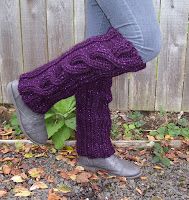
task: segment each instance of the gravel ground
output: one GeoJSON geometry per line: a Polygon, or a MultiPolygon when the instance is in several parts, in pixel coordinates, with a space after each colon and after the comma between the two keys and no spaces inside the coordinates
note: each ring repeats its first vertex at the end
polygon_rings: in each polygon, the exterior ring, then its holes
{"type": "Polygon", "coordinates": [[[69,157],[67,159],[64,151],[53,152],[53,148],[37,147],[31,145],[27,145],[21,150],[16,150],[11,146],[0,146],[0,190],[6,190],[7,194],[0,199],[16,200],[21,199],[43,200],[48,199],[49,192],[51,188],[57,188],[58,185],[63,184],[67,185],[70,189],[70,192],[66,193],[61,191],[56,191],[54,192],[62,198],[60,199],[77,200],[135,200],[156,200],[160,199],[167,200],[185,200],[189,199],[189,162],[184,159],[178,159],[169,167],[163,167],[161,164],[152,164],[152,157],[149,150],[145,150],[145,153],[139,155],[139,150],[119,151],[116,148],[116,153],[122,157],[129,155],[138,158],[137,164],[141,166],[143,173],[142,177],[132,180],[128,180],[123,177],[110,176],[107,174],[100,171],[96,173],[90,173],[92,176],[85,182],[79,182],[73,179],[66,179],[61,174],[62,170],[68,170],[66,171],[74,170],[76,166],[76,152],[69,153],[69,157]],[[39,189],[33,190],[31,195],[27,197],[16,197],[13,190],[16,185],[21,185],[28,189],[37,181],[41,181],[47,185],[48,189],[39,189]],[[43,175],[42,175],[37,178],[29,177],[28,170],[35,168],[42,167],[44,171],[43,175]],[[14,174],[18,174],[25,173],[25,180],[20,183],[16,183],[11,180],[14,174]],[[5,173],[2,169],[3,165],[10,165],[12,170],[5,173]],[[5,161],[6,158],[10,158],[9,160],[5,161]],[[158,165],[161,168],[154,167],[158,165]]]}

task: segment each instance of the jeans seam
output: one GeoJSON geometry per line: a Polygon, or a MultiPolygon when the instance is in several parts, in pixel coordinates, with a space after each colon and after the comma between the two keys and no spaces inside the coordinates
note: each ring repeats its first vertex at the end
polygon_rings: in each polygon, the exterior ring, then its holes
{"type": "Polygon", "coordinates": [[[103,16],[99,26],[98,36],[100,33],[103,22],[105,16],[103,16]]]}
{"type": "Polygon", "coordinates": [[[142,49],[144,46],[144,39],[141,27],[138,25],[136,18],[133,13],[132,11],[125,0],[124,1],[124,2],[128,8],[128,9],[130,12],[139,30],[142,38],[142,49]]]}

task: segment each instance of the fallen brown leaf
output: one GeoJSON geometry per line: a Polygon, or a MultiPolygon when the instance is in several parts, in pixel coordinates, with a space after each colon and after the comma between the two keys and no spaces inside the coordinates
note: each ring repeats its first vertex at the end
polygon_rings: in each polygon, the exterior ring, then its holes
{"type": "Polygon", "coordinates": [[[28,177],[23,171],[20,175],[23,179],[27,179],[28,177]]]}
{"type": "Polygon", "coordinates": [[[13,158],[8,157],[4,158],[0,158],[0,162],[11,161],[15,159],[13,158]]]}
{"type": "Polygon", "coordinates": [[[91,184],[92,189],[98,191],[102,190],[101,189],[100,186],[99,186],[96,184],[91,184]]]}
{"type": "Polygon", "coordinates": [[[179,151],[177,151],[177,155],[181,158],[187,159],[188,157],[189,156],[179,151]]]}
{"type": "Polygon", "coordinates": [[[21,174],[21,170],[18,168],[12,168],[11,173],[13,175],[20,175],[21,174]]]}
{"type": "Polygon", "coordinates": [[[16,175],[11,178],[12,181],[17,183],[24,182],[24,181],[20,175],[16,175]]]}
{"type": "Polygon", "coordinates": [[[94,172],[90,178],[90,180],[98,180],[99,178],[94,172]]]}
{"type": "Polygon", "coordinates": [[[74,168],[73,170],[67,172],[69,176],[70,176],[74,174],[75,175],[79,173],[80,172],[82,172],[78,169],[74,168]]]}
{"type": "Polygon", "coordinates": [[[69,176],[71,180],[75,181],[76,179],[76,174],[73,174],[69,176]]]}
{"type": "Polygon", "coordinates": [[[135,161],[139,161],[139,158],[136,156],[127,154],[126,157],[126,159],[135,161]]]}
{"type": "MultiPolygon", "coordinates": [[[[74,152],[74,148],[71,146],[65,146],[66,151],[70,153],[74,152]]],[[[64,150],[63,149],[63,151],[64,151],[64,150]]]]}
{"type": "Polygon", "coordinates": [[[38,181],[34,183],[30,188],[30,190],[43,189],[47,189],[48,187],[46,184],[40,181],[38,181]]]}
{"type": "Polygon", "coordinates": [[[15,196],[24,197],[30,196],[32,193],[26,188],[20,185],[16,185],[14,189],[12,190],[16,193],[15,196]]]}
{"type": "Polygon", "coordinates": [[[64,184],[60,184],[56,187],[58,188],[54,188],[54,191],[63,192],[63,193],[67,193],[71,192],[71,188],[68,186],[64,184]]]}
{"type": "Polygon", "coordinates": [[[39,157],[48,157],[46,153],[47,152],[45,152],[38,154],[35,155],[33,156],[38,158],[39,157]]]}
{"type": "Polygon", "coordinates": [[[176,158],[175,152],[168,152],[170,153],[166,153],[165,156],[170,159],[174,160],[175,156],[176,158]]]}
{"type": "MultiPolygon", "coordinates": [[[[76,164],[76,159],[70,160],[68,158],[67,163],[68,164],[72,166],[75,166],[76,164]]],[[[74,157],[75,159],[75,156],[74,157]]]]}
{"type": "Polygon", "coordinates": [[[165,140],[170,140],[175,139],[173,137],[167,134],[166,136],[165,134],[165,140]]]}
{"type": "Polygon", "coordinates": [[[162,169],[162,167],[155,165],[157,166],[153,166],[154,169],[158,169],[158,170],[162,169]]]}
{"type": "Polygon", "coordinates": [[[30,143],[29,145],[27,144],[26,144],[23,146],[25,153],[29,153],[30,152],[32,147],[30,143]]]}
{"type": "Polygon", "coordinates": [[[57,155],[56,158],[56,160],[63,160],[64,157],[61,155],[57,155]]]}
{"type": "Polygon", "coordinates": [[[0,190],[0,197],[3,197],[7,195],[7,191],[3,189],[4,190],[0,190]]]}
{"type": "Polygon", "coordinates": [[[4,154],[10,152],[11,151],[9,147],[5,145],[3,145],[2,149],[1,147],[1,152],[4,154]]]}
{"type": "Polygon", "coordinates": [[[60,174],[62,178],[69,180],[67,179],[69,179],[68,172],[63,170],[61,170],[60,174]]]}
{"type": "Polygon", "coordinates": [[[80,171],[84,171],[84,167],[78,165],[78,166],[75,167],[76,170],[80,171]]]}
{"type": "Polygon", "coordinates": [[[98,174],[102,177],[106,177],[106,179],[109,174],[106,170],[98,170],[97,173],[98,174]]]}
{"type": "Polygon", "coordinates": [[[151,200],[162,200],[162,198],[157,196],[153,196],[151,200]]]}
{"type": "Polygon", "coordinates": [[[140,194],[142,194],[142,191],[138,188],[136,188],[136,191],[140,194]]]}
{"type": "Polygon", "coordinates": [[[33,153],[31,152],[27,152],[29,153],[24,154],[24,158],[30,158],[34,157],[33,153]]]}
{"type": "Polygon", "coordinates": [[[54,177],[51,175],[46,175],[46,179],[49,183],[53,183],[54,181],[54,177]]]}
{"type": "Polygon", "coordinates": [[[117,179],[121,181],[126,183],[127,182],[127,178],[123,176],[118,176],[117,179]]]}
{"type": "Polygon", "coordinates": [[[43,173],[44,173],[44,169],[41,167],[37,167],[39,168],[33,168],[28,171],[29,175],[34,178],[40,178],[43,173]]]}
{"type": "Polygon", "coordinates": [[[91,173],[87,172],[81,172],[81,173],[77,175],[76,180],[76,181],[80,183],[89,182],[89,178],[93,175],[91,173]]]}
{"type": "Polygon", "coordinates": [[[70,155],[66,155],[66,158],[73,159],[75,159],[75,156],[70,155]]]}
{"type": "Polygon", "coordinates": [[[149,135],[147,135],[148,140],[150,141],[154,141],[155,139],[153,136],[149,135]]]}
{"type": "Polygon", "coordinates": [[[5,175],[10,174],[11,170],[11,166],[7,165],[3,165],[2,167],[2,171],[5,175]]]}
{"type": "Polygon", "coordinates": [[[139,153],[137,154],[142,155],[146,154],[147,149],[142,149],[144,150],[139,151],[139,153]]]}
{"type": "Polygon", "coordinates": [[[48,200],[61,200],[61,197],[55,193],[53,189],[50,189],[48,193],[48,200]]]}

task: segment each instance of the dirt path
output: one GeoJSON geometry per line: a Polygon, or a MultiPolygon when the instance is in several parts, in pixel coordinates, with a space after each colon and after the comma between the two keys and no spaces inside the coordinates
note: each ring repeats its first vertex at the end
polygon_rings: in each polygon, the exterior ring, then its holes
{"type": "Polygon", "coordinates": [[[123,158],[131,160],[142,167],[143,177],[132,180],[128,180],[124,177],[116,177],[110,176],[103,171],[99,171],[96,173],[90,173],[83,170],[83,168],[76,165],[77,154],[74,148],[70,147],[57,151],[50,145],[48,146],[36,146],[31,144],[21,145],[19,142],[16,146],[12,145],[2,145],[0,148],[0,195],[2,195],[1,199],[7,199],[11,200],[22,199],[30,199],[43,200],[47,199],[51,200],[62,199],[77,200],[81,199],[86,200],[133,200],[137,199],[152,200],[158,199],[169,200],[185,200],[189,199],[189,162],[185,159],[179,158],[175,158],[169,168],[164,167],[158,164],[152,164],[152,158],[150,150],[145,149],[140,151],[135,149],[116,148],[116,154],[123,158]]]}

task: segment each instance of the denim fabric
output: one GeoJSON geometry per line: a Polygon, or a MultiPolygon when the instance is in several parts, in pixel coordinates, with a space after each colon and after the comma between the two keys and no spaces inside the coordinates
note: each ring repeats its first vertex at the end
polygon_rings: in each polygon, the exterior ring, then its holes
{"type": "Polygon", "coordinates": [[[153,0],[86,0],[86,17],[85,38],[95,35],[103,34],[107,31],[110,26],[112,26],[118,30],[122,35],[132,42],[135,47],[138,51],[144,62],[148,62],[154,58],[158,55],[161,49],[162,38],[161,37],[161,32],[154,7],[153,0]]]}

